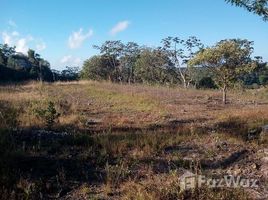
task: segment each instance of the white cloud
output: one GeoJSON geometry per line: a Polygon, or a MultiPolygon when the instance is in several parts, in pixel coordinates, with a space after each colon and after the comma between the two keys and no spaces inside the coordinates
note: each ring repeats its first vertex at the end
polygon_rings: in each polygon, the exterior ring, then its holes
{"type": "Polygon", "coordinates": [[[68,56],[65,56],[59,61],[64,64],[65,63],[69,62],[71,60],[72,56],[70,55],[66,55],[68,56]]]}
{"type": "Polygon", "coordinates": [[[43,41],[41,42],[37,44],[36,43],[36,47],[37,51],[41,51],[45,49],[46,49],[46,45],[43,41]]]}
{"type": "Polygon", "coordinates": [[[86,39],[90,38],[93,34],[93,30],[91,28],[87,33],[83,33],[83,29],[81,28],[80,27],[79,31],[71,33],[73,34],[71,35],[70,35],[68,40],[68,44],[71,49],[73,49],[81,47],[81,46],[86,39]]]}
{"type": "Polygon", "coordinates": [[[17,27],[17,25],[11,18],[8,22],[8,25],[12,27],[17,27]]]}
{"type": "Polygon", "coordinates": [[[19,33],[17,31],[13,31],[12,34],[12,36],[19,36],[19,33]]]}
{"type": "Polygon", "coordinates": [[[35,42],[35,40],[30,34],[29,36],[18,38],[19,37],[14,37],[15,42],[14,44],[16,47],[16,51],[19,52],[24,53],[22,54],[27,54],[28,49],[29,51],[29,46],[32,41],[35,42]]]}
{"type": "Polygon", "coordinates": [[[19,52],[26,54],[29,48],[27,44],[28,41],[27,38],[23,38],[19,39],[16,43],[16,51],[19,52]]]}
{"type": "Polygon", "coordinates": [[[68,66],[79,66],[81,63],[81,58],[75,57],[71,55],[67,55],[63,57],[60,61],[60,63],[65,65],[68,66]]]}
{"type": "Polygon", "coordinates": [[[118,22],[110,31],[110,35],[113,35],[114,36],[118,33],[123,31],[127,29],[130,23],[130,22],[126,20],[124,21],[118,22]]]}
{"type": "Polygon", "coordinates": [[[2,39],[4,44],[12,45],[13,41],[12,40],[12,35],[8,34],[10,33],[4,32],[2,34],[2,39]]]}

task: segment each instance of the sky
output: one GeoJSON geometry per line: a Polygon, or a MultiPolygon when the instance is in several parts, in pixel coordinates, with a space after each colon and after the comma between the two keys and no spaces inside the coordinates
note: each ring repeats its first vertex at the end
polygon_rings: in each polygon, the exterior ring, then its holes
{"type": "Polygon", "coordinates": [[[264,22],[260,17],[248,12],[244,9],[232,6],[223,0],[41,0],[0,0],[0,43],[6,43],[12,46],[16,45],[16,51],[26,53],[29,48],[33,49],[51,63],[51,68],[61,70],[66,66],[82,66],[84,60],[98,53],[92,46],[101,44],[107,40],[120,40],[124,42],[132,41],[142,45],[147,45],[153,47],[159,46],[162,39],[168,36],[177,36],[181,38],[186,38],[190,36],[197,36],[206,46],[210,46],[223,39],[239,38],[254,41],[255,55],[262,56],[265,61],[268,61],[268,22],[264,22]]]}

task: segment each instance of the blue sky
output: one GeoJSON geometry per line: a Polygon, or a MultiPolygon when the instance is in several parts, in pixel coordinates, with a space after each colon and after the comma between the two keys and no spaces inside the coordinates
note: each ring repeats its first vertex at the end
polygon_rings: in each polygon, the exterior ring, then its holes
{"type": "Polygon", "coordinates": [[[268,58],[268,22],[264,22],[260,17],[247,12],[243,9],[235,7],[225,3],[224,0],[42,0],[29,0],[25,1],[21,0],[0,0],[1,9],[0,16],[0,43],[8,43],[11,45],[16,45],[18,51],[27,52],[28,47],[34,49],[50,62],[52,68],[61,69],[67,65],[82,65],[84,60],[97,53],[91,46],[95,44],[100,44],[106,40],[113,40],[132,41],[151,46],[159,46],[162,38],[169,36],[177,36],[184,38],[194,35],[198,37],[206,45],[212,45],[221,39],[234,38],[241,38],[251,40],[255,42],[255,55],[261,55],[267,62],[268,58]]]}

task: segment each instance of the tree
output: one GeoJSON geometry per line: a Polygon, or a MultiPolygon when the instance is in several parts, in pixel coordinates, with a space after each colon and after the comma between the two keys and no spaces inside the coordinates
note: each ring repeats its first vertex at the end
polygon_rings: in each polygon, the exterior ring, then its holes
{"type": "Polygon", "coordinates": [[[31,49],[29,49],[28,52],[28,59],[31,64],[32,68],[30,71],[31,75],[31,76],[35,76],[35,73],[38,73],[40,83],[41,81],[41,84],[44,80],[51,81],[53,80],[53,74],[50,68],[50,63],[46,60],[42,58],[41,58],[40,54],[35,53],[35,51],[31,49]]]}
{"type": "Polygon", "coordinates": [[[34,76],[33,74],[37,72],[39,79],[39,80],[42,84],[43,80],[42,67],[44,60],[40,58],[40,55],[35,53],[35,51],[31,49],[29,49],[27,53],[28,53],[28,57],[29,61],[31,64],[33,69],[31,71],[31,75],[34,76]]]}
{"type": "Polygon", "coordinates": [[[6,44],[0,44],[0,55],[2,62],[1,60],[2,65],[7,65],[8,58],[13,55],[15,54],[15,47],[10,47],[6,44]]]}
{"type": "Polygon", "coordinates": [[[3,53],[5,57],[8,57],[15,54],[15,47],[11,47],[6,44],[0,44],[0,48],[2,53],[3,53]]]}
{"type": "Polygon", "coordinates": [[[258,15],[262,17],[264,21],[267,21],[268,19],[268,0],[224,0],[227,2],[237,6],[242,7],[249,11],[249,12],[253,12],[253,13],[258,15]]]}
{"type": "Polygon", "coordinates": [[[53,69],[51,70],[52,74],[52,78],[53,82],[58,81],[60,80],[61,72],[58,70],[53,69]]]}
{"type": "Polygon", "coordinates": [[[169,69],[172,67],[172,63],[170,61],[168,62],[169,59],[165,52],[155,49],[144,49],[135,63],[134,73],[136,81],[138,81],[144,83],[160,83],[175,82],[174,77],[176,77],[176,75],[171,76],[174,71],[169,69]]]}
{"type": "Polygon", "coordinates": [[[268,66],[266,63],[261,66],[261,70],[259,74],[258,75],[258,80],[260,84],[266,86],[268,83],[268,66]]]}
{"type": "Polygon", "coordinates": [[[162,40],[163,46],[164,47],[160,48],[160,49],[166,52],[169,58],[173,64],[177,69],[179,78],[183,84],[184,87],[187,88],[193,80],[193,71],[192,66],[188,66],[188,61],[194,56],[196,52],[201,51],[199,50],[203,48],[203,44],[200,41],[200,40],[193,36],[192,36],[185,40],[181,39],[177,37],[168,37],[162,40]]]}
{"type": "Polygon", "coordinates": [[[81,74],[81,78],[85,79],[100,80],[106,80],[113,81],[114,66],[115,65],[111,64],[109,57],[108,59],[107,56],[93,56],[85,61],[82,68],[81,74]]]}
{"type": "Polygon", "coordinates": [[[15,51],[15,47],[10,47],[6,44],[0,44],[0,59],[1,73],[0,78],[1,76],[1,81],[20,81],[32,79],[36,80],[39,78],[40,81],[52,81],[53,79],[53,75],[51,71],[49,62],[42,58],[39,54],[35,53],[35,51],[30,49],[29,50],[27,55],[22,54],[15,51]]]}
{"type": "Polygon", "coordinates": [[[201,66],[206,67],[212,71],[215,83],[221,88],[223,94],[223,98],[222,100],[225,105],[226,103],[226,97],[227,89],[232,86],[232,85],[237,79],[237,78],[243,74],[246,74],[250,72],[257,66],[257,62],[250,57],[253,52],[253,46],[252,48],[253,43],[247,40],[235,39],[231,39],[229,40],[223,40],[219,42],[214,46],[203,50],[198,53],[189,63],[189,64],[193,65],[197,65],[201,66]]]}
{"type": "Polygon", "coordinates": [[[135,82],[134,77],[134,64],[139,55],[141,50],[138,44],[134,42],[129,42],[125,44],[118,40],[119,41],[108,41],[104,42],[101,46],[96,46],[95,44],[94,48],[99,49],[101,57],[110,63],[110,65],[109,63],[110,68],[114,69],[111,79],[114,81],[125,82],[132,83],[130,82],[135,82]]]}
{"type": "Polygon", "coordinates": [[[117,81],[122,82],[122,73],[121,75],[122,69],[119,62],[120,57],[123,55],[124,45],[120,40],[116,40],[118,41],[107,41],[105,42],[100,46],[95,45],[93,46],[94,48],[99,50],[101,55],[102,56],[107,60],[108,60],[110,64],[109,64],[114,70],[113,75],[116,77],[112,78],[117,81]]]}
{"type": "Polygon", "coordinates": [[[66,66],[66,69],[62,70],[61,75],[60,73],[61,78],[59,78],[63,81],[77,81],[79,77],[79,68],[77,67],[70,67],[66,66]]]}
{"type": "Polygon", "coordinates": [[[2,54],[2,49],[0,49],[0,66],[4,66],[5,64],[5,57],[3,53],[2,54]]]}
{"type": "Polygon", "coordinates": [[[41,82],[46,81],[53,81],[53,74],[50,68],[50,63],[46,60],[42,58],[38,58],[39,72],[39,79],[41,82]]]}
{"type": "Polygon", "coordinates": [[[35,63],[36,61],[36,55],[34,50],[30,49],[29,49],[27,53],[28,53],[28,58],[31,63],[35,63]]]}
{"type": "Polygon", "coordinates": [[[122,72],[126,82],[128,82],[130,85],[131,82],[135,82],[134,73],[134,71],[135,63],[139,56],[141,51],[141,49],[137,43],[132,42],[128,42],[125,46],[124,44],[122,55],[120,59],[120,64],[122,67],[122,72]]]}

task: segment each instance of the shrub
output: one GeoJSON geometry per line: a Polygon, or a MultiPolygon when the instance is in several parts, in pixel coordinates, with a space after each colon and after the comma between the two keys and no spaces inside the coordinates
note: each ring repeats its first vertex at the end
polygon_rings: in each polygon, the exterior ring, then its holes
{"type": "Polygon", "coordinates": [[[44,121],[44,122],[49,129],[51,128],[59,117],[60,115],[57,111],[55,107],[55,104],[51,101],[50,100],[47,104],[46,108],[42,108],[38,107],[34,108],[34,110],[33,110],[36,116],[44,121]]]}
{"type": "Polygon", "coordinates": [[[259,81],[261,85],[267,85],[268,83],[268,75],[266,74],[264,75],[260,75],[259,77],[259,81]]]}
{"type": "Polygon", "coordinates": [[[216,89],[217,87],[215,83],[211,77],[205,77],[201,79],[197,84],[197,88],[202,89],[216,89]]]}
{"type": "Polygon", "coordinates": [[[129,169],[127,163],[121,160],[119,163],[120,164],[113,165],[109,165],[111,164],[106,163],[105,170],[106,174],[105,181],[106,181],[107,193],[111,192],[111,191],[117,187],[119,187],[120,183],[121,183],[129,176],[131,171],[129,169]]]}

